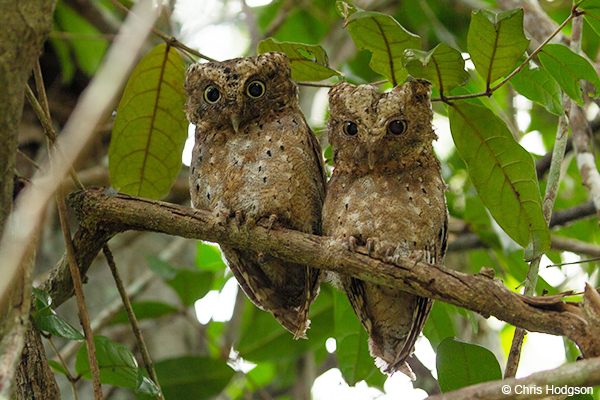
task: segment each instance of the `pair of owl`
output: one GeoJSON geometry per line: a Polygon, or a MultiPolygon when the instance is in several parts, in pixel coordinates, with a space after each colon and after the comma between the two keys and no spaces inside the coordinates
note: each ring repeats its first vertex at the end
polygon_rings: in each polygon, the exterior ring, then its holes
{"type": "MultiPolygon", "coordinates": [[[[306,233],[336,237],[352,250],[361,244],[375,257],[391,260],[399,256],[417,257],[436,265],[442,265],[446,244],[447,212],[439,161],[434,154],[432,142],[436,137],[431,125],[430,84],[422,80],[414,80],[381,95],[372,85],[336,84],[330,91],[329,141],[332,145],[334,168],[331,180],[327,182],[320,146],[299,108],[297,84],[291,79],[290,62],[285,54],[273,52],[254,57],[192,65],[187,72],[185,87],[188,97],[186,109],[188,119],[196,128],[190,175],[191,200],[194,207],[213,212],[221,218],[235,218],[238,223],[252,224],[261,219],[306,233]]],[[[377,366],[388,375],[398,370],[415,378],[406,362],[430,312],[432,301],[394,288],[373,284],[346,275],[330,274],[333,284],[345,292],[357,316],[369,334],[369,348],[377,366]]],[[[222,246],[222,250],[235,277],[251,302],[270,313],[296,338],[304,338],[310,322],[308,318],[309,307],[316,297],[324,274],[320,269],[273,258],[265,254],[222,246]]]]}

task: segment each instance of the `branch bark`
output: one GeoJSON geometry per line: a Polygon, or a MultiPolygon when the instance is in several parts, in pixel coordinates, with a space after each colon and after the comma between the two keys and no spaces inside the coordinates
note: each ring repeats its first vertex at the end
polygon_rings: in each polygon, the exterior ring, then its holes
{"type": "Polygon", "coordinates": [[[587,321],[579,303],[564,302],[561,296],[550,296],[542,298],[523,296],[513,292],[486,270],[479,274],[471,275],[435,266],[408,258],[403,258],[395,265],[385,263],[367,256],[365,248],[354,252],[345,250],[339,242],[330,238],[310,235],[282,228],[268,231],[265,225],[259,224],[248,232],[236,226],[234,218],[224,226],[209,212],[120,194],[110,193],[103,189],[89,189],[71,194],[70,201],[75,210],[83,229],[93,232],[97,230],[113,233],[134,230],[159,232],[182,237],[207,240],[229,246],[270,254],[275,257],[331,271],[343,273],[374,283],[396,287],[409,292],[451,304],[477,312],[487,317],[492,315],[513,325],[532,331],[564,336],[577,343],[585,357],[600,356],[599,328],[591,321],[587,321]]]}

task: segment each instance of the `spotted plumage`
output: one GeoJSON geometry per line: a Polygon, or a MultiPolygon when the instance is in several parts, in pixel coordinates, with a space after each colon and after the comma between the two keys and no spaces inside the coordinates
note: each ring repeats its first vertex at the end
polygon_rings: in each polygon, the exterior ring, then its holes
{"type": "MultiPolygon", "coordinates": [[[[447,211],[444,194],[445,184],[440,173],[440,164],[433,151],[432,142],[436,137],[431,124],[430,84],[422,80],[414,80],[383,94],[370,84],[357,86],[344,82],[336,84],[330,91],[329,140],[332,146],[334,169],[323,211],[323,229],[325,235],[338,238],[351,249],[361,245],[365,246],[372,256],[392,262],[402,255],[442,266],[446,247],[447,211]]],[[[341,274],[332,274],[332,281],[345,292],[357,316],[369,334],[369,348],[377,366],[385,373],[390,374],[399,370],[414,379],[414,375],[405,360],[413,353],[415,341],[423,328],[431,309],[432,301],[394,288],[369,283],[341,274]]]]}
{"type": "MultiPolygon", "coordinates": [[[[291,68],[286,55],[281,53],[265,53],[255,57],[235,59],[223,62],[197,63],[188,68],[185,86],[188,97],[186,108],[188,120],[196,126],[195,142],[190,169],[190,185],[192,204],[197,208],[212,211],[224,222],[234,217],[241,226],[247,228],[264,218],[272,226],[281,226],[314,234],[321,234],[321,211],[325,195],[325,178],[319,143],[307,124],[298,106],[298,87],[291,79],[291,68]]],[[[243,250],[222,246],[222,250],[235,277],[251,301],[259,307],[269,312],[289,331],[297,338],[304,337],[309,324],[308,315],[309,307],[318,294],[321,272],[309,266],[285,262],[251,250],[243,250]]]]}

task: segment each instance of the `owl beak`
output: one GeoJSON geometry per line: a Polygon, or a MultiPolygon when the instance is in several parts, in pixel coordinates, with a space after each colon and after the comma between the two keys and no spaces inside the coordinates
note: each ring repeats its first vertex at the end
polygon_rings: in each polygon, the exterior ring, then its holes
{"type": "Polygon", "coordinates": [[[369,149],[367,153],[367,158],[369,169],[372,170],[374,169],[376,162],[376,157],[375,150],[373,149],[369,149]]]}
{"type": "Polygon", "coordinates": [[[238,115],[234,114],[232,114],[231,117],[231,122],[235,133],[237,134],[239,129],[240,122],[240,118],[238,115]]]}

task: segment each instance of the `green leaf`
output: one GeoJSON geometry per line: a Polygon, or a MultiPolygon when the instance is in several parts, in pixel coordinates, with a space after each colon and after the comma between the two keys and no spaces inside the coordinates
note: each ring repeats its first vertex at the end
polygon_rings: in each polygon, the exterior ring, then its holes
{"type": "Polygon", "coordinates": [[[198,300],[204,297],[209,292],[213,278],[213,273],[208,271],[204,271],[181,269],[177,271],[177,275],[172,279],[165,282],[176,291],[182,302],[185,306],[191,306],[198,300]]]}
{"type": "Polygon", "coordinates": [[[164,280],[169,280],[174,279],[177,274],[177,269],[167,262],[162,260],[155,256],[149,255],[147,258],[148,266],[156,275],[164,280]]]}
{"type": "Polygon", "coordinates": [[[311,322],[310,328],[307,332],[308,340],[294,340],[293,335],[284,329],[275,319],[272,315],[259,309],[249,302],[243,320],[242,333],[237,348],[241,357],[247,360],[255,362],[270,361],[279,362],[293,360],[309,351],[324,346],[327,339],[334,336],[333,288],[323,284],[319,295],[311,306],[309,315],[311,322]]]}
{"type": "MultiPolygon", "coordinates": [[[[178,309],[168,304],[154,301],[142,301],[142,302],[131,303],[132,308],[137,320],[150,319],[156,319],[166,315],[177,313],[178,309]]],[[[123,310],[115,315],[109,323],[112,324],[129,323],[129,319],[125,310],[123,310]]]]}
{"type": "Polygon", "coordinates": [[[438,381],[440,388],[443,393],[459,389],[468,386],[489,381],[502,379],[502,375],[500,366],[493,353],[481,346],[460,341],[454,338],[446,338],[440,344],[437,349],[436,366],[438,377],[438,381]]]}
{"type": "Polygon", "coordinates": [[[262,41],[258,44],[258,54],[274,51],[286,53],[290,61],[292,72],[292,79],[299,81],[319,81],[334,76],[339,76],[340,73],[329,67],[329,62],[328,57],[323,47],[319,45],[309,45],[300,43],[286,42],[280,42],[272,38],[269,38],[262,41]]]}
{"type": "Polygon", "coordinates": [[[542,64],[550,75],[554,78],[566,94],[579,105],[583,107],[582,87],[579,80],[583,79],[587,80],[593,84],[596,92],[595,98],[600,94],[600,79],[594,67],[583,57],[575,53],[567,47],[561,44],[547,44],[539,54],[539,58],[542,64]]]}
{"type": "Polygon", "coordinates": [[[85,338],[81,333],[60,316],[51,308],[52,300],[48,293],[42,290],[34,288],[33,291],[35,298],[36,311],[32,312],[32,315],[37,326],[40,330],[49,333],[49,334],[71,340],[83,341],[85,338]]]}
{"type": "Polygon", "coordinates": [[[82,71],[89,76],[93,76],[101,62],[108,48],[109,43],[94,26],[72,9],[61,1],[56,3],[55,14],[56,27],[61,31],[73,34],[74,38],[70,42],[78,63],[82,71]],[[98,38],[89,38],[96,34],[98,38]],[[77,35],[82,35],[82,38],[77,38],[77,35]]]}
{"type": "Polygon", "coordinates": [[[350,386],[354,386],[359,381],[368,379],[375,373],[379,373],[373,358],[369,353],[368,342],[369,335],[356,316],[344,292],[336,290],[334,292],[336,354],[338,361],[338,366],[342,373],[344,379],[350,386]]]}
{"type": "Polygon", "coordinates": [[[64,375],[68,376],[68,374],[66,370],[63,366],[63,365],[58,362],[54,360],[48,360],[50,366],[54,372],[63,374],[64,375]]]}
{"type": "Polygon", "coordinates": [[[118,107],[109,150],[109,170],[112,187],[124,193],[155,199],[160,199],[168,193],[182,165],[181,156],[187,136],[188,124],[183,111],[186,97],[183,87],[185,76],[185,65],[177,50],[164,44],[157,46],[145,56],[132,73],[118,107]]]}
{"type": "Polygon", "coordinates": [[[559,116],[564,115],[564,110],[562,104],[562,93],[558,84],[543,68],[537,68],[529,69],[525,68],[509,80],[515,90],[522,95],[532,101],[539,103],[551,113],[559,116]]]}
{"type": "Polygon", "coordinates": [[[200,299],[206,295],[210,291],[214,276],[214,272],[207,270],[188,269],[182,268],[176,268],[168,263],[153,256],[148,256],[147,259],[149,267],[156,275],[160,277],[170,286],[176,291],[182,302],[186,306],[190,306],[194,304],[196,300],[200,299]]]}
{"type": "Polygon", "coordinates": [[[467,49],[478,72],[488,84],[493,82],[509,73],[516,67],[517,63],[529,45],[529,40],[525,37],[523,29],[523,19],[524,13],[522,9],[517,9],[496,14],[486,10],[473,11],[467,39],[467,49]]]}
{"type": "MultiPolygon", "coordinates": [[[[96,356],[100,372],[100,379],[102,383],[127,388],[134,390],[139,389],[148,394],[155,395],[159,392],[158,387],[150,380],[146,377],[142,378],[144,382],[141,386],[138,381],[139,368],[135,357],[128,348],[119,343],[116,343],[104,336],[96,335],[94,339],[96,350],[96,356]]],[[[83,345],[79,350],[76,357],[75,368],[76,373],[86,379],[91,379],[91,375],[88,357],[87,345],[83,345]]]]}
{"type": "Polygon", "coordinates": [[[596,34],[600,35],[600,0],[586,0],[579,4],[578,8],[585,11],[584,18],[590,25],[596,34]]]}
{"type": "Polygon", "coordinates": [[[528,258],[540,255],[550,248],[550,233],[542,212],[540,195],[534,163],[530,154],[517,143],[503,121],[487,108],[466,102],[450,106],[449,116],[452,135],[458,152],[467,165],[470,177],[481,199],[499,225],[514,240],[523,247],[532,246],[531,254],[525,254],[528,258]]]}
{"type": "Polygon", "coordinates": [[[221,252],[218,246],[198,241],[198,246],[196,260],[195,264],[199,269],[207,271],[211,271],[216,272],[224,270],[226,266],[221,256],[221,252]]]}
{"type": "Polygon", "coordinates": [[[421,49],[421,41],[420,37],[409,32],[392,17],[388,15],[376,12],[357,11],[349,16],[345,23],[355,44],[359,50],[368,50],[373,54],[369,65],[373,70],[383,75],[395,86],[404,81],[408,74],[403,63],[403,56],[406,49],[421,49]]]}
{"type": "Polygon", "coordinates": [[[460,52],[447,45],[442,43],[429,52],[411,49],[406,50],[404,56],[404,62],[409,74],[416,78],[423,78],[428,80],[435,84],[440,93],[447,92],[453,89],[457,86],[466,84],[469,78],[469,74],[464,69],[465,63],[460,52]]]}
{"type": "Polygon", "coordinates": [[[423,333],[430,342],[431,346],[435,348],[446,338],[456,336],[455,322],[458,318],[457,307],[437,301],[433,305],[430,315],[423,329],[423,333]]]}
{"type": "MultiPolygon", "coordinates": [[[[166,399],[190,399],[199,400],[213,397],[221,393],[229,383],[236,372],[228,365],[226,360],[219,360],[202,357],[188,356],[183,357],[175,358],[161,361],[154,364],[155,370],[164,395],[166,399]]],[[[137,399],[150,399],[150,397],[145,395],[138,395],[137,399]]]]}

